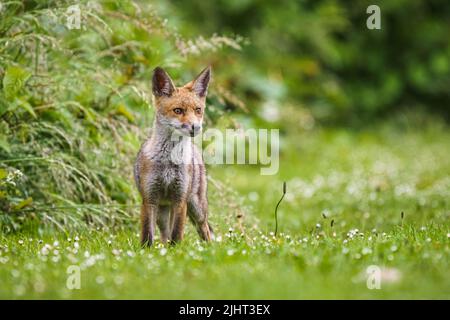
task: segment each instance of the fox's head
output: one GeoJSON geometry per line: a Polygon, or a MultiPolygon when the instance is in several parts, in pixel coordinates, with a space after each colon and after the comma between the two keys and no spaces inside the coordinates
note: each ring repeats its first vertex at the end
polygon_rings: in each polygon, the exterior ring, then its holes
{"type": "Polygon", "coordinates": [[[201,130],[208,86],[211,76],[211,68],[207,67],[193,80],[181,87],[175,87],[169,75],[161,68],[157,67],[154,71],[152,83],[153,93],[155,97],[156,113],[156,120],[161,124],[184,135],[193,136],[197,135],[201,130]]]}

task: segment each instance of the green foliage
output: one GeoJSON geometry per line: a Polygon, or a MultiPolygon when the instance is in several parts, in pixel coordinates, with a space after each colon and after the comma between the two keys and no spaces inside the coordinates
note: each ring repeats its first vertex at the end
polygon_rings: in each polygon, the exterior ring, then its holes
{"type": "Polygon", "coordinates": [[[162,1],[82,1],[77,5],[81,15],[81,29],[69,29],[67,24],[74,12],[69,10],[73,2],[68,1],[8,1],[2,3],[0,26],[0,168],[9,179],[3,177],[0,204],[5,225],[18,227],[17,222],[30,218],[51,222],[59,226],[84,222],[105,225],[119,225],[133,218],[139,200],[132,183],[132,164],[137,150],[146,133],[143,129],[151,126],[152,110],[150,80],[152,69],[158,65],[166,66],[175,79],[186,82],[208,63],[214,64],[214,81],[208,102],[207,123],[222,127],[249,125],[282,128],[284,134],[296,135],[315,126],[318,120],[360,120],[391,111],[403,105],[411,106],[423,104],[425,109],[447,112],[449,77],[447,29],[448,4],[438,1],[382,2],[382,30],[368,30],[365,26],[367,1],[352,3],[334,0],[272,3],[256,1],[220,1],[216,3],[195,0],[175,5],[162,1]],[[223,37],[216,31],[244,36],[223,37]],[[230,111],[242,111],[233,118],[229,116],[230,111]]]}
{"type": "Polygon", "coordinates": [[[257,97],[256,101],[289,101],[300,107],[306,107],[314,113],[315,117],[323,121],[340,121],[364,124],[375,116],[386,116],[401,108],[423,106],[431,112],[437,112],[447,117],[450,103],[449,89],[450,85],[450,43],[448,39],[450,3],[444,0],[384,1],[373,2],[364,0],[356,1],[335,0],[289,1],[235,1],[223,0],[213,2],[194,0],[188,2],[176,1],[174,7],[182,7],[183,17],[188,21],[194,22],[195,27],[192,32],[225,32],[242,34],[250,39],[250,45],[230,67],[240,74],[232,89],[245,94],[245,100],[257,97]],[[377,4],[381,9],[381,30],[370,30],[366,28],[367,6],[377,4]],[[273,89],[278,85],[285,89],[274,95],[267,87],[273,89]]]}
{"type": "MultiPolygon", "coordinates": [[[[2,3],[0,26],[0,167],[3,176],[1,180],[0,216],[4,228],[19,228],[23,221],[32,219],[51,223],[62,229],[66,226],[78,226],[86,223],[96,225],[122,226],[127,222],[135,220],[139,200],[133,183],[132,170],[135,155],[151,124],[152,108],[150,83],[152,71],[158,65],[168,68],[176,80],[182,68],[184,74],[191,70],[191,76],[200,71],[208,61],[197,62],[191,56],[215,54],[219,51],[240,49],[241,39],[215,35],[210,38],[200,37],[189,39],[183,37],[161,17],[150,3],[130,1],[82,1],[73,6],[73,1],[12,1],[2,3]],[[78,9],[80,14],[80,29],[69,27],[78,9]]],[[[216,111],[208,121],[214,121],[214,115],[220,116],[230,95],[226,90],[212,92],[212,104],[216,111]]]]}
{"type": "Polygon", "coordinates": [[[31,75],[28,71],[16,66],[10,66],[6,71],[3,80],[3,90],[5,98],[10,102],[20,90],[31,75]]]}
{"type": "Polygon", "coordinates": [[[1,264],[0,275],[1,282],[0,299],[17,299],[430,299],[448,299],[448,252],[445,248],[447,230],[441,226],[429,224],[422,227],[408,225],[400,226],[389,232],[358,230],[349,231],[340,227],[335,228],[339,235],[333,238],[332,231],[327,231],[317,238],[315,233],[304,232],[298,236],[283,234],[278,239],[255,232],[251,233],[252,241],[247,241],[234,229],[221,242],[207,245],[196,242],[190,235],[186,242],[174,247],[143,250],[139,248],[139,240],[129,232],[109,233],[102,230],[76,234],[20,234],[0,237],[1,264]],[[380,290],[368,290],[366,269],[371,265],[379,266],[382,278],[380,290]],[[66,286],[68,275],[68,266],[80,266],[80,289],[70,291],[66,286]]]}
{"type": "Polygon", "coordinates": [[[185,241],[176,246],[164,246],[157,242],[153,247],[144,249],[140,247],[136,226],[120,230],[85,228],[65,233],[46,228],[38,228],[30,222],[19,232],[0,233],[0,298],[81,299],[345,299],[448,299],[450,280],[448,276],[449,264],[450,160],[447,152],[450,133],[435,125],[401,132],[398,128],[408,123],[395,123],[357,132],[334,129],[326,129],[297,136],[291,135],[286,144],[290,146],[283,159],[279,178],[259,176],[257,169],[236,166],[228,169],[212,168],[212,175],[216,180],[209,184],[211,219],[218,241],[211,243],[200,242],[193,226],[188,225],[185,241]],[[368,290],[366,269],[372,265],[379,266],[382,277],[380,290],[368,290]],[[282,192],[282,180],[287,181],[287,194],[279,209],[279,234],[274,238],[273,209],[282,192]],[[80,290],[69,290],[66,286],[68,276],[67,267],[80,265],[80,290]],[[243,203],[235,203],[235,196],[228,189],[243,196],[243,203]]]}
{"type": "Polygon", "coordinates": [[[71,0],[34,0],[0,2],[0,266],[0,298],[435,298],[448,298],[450,166],[448,152],[450,137],[446,123],[426,114],[433,110],[447,116],[449,101],[449,3],[440,0],[382,1],[382,31],[368,30],[365,25],[367,1],[320,0],[267,2],[252,0],[187,1],[135,0],[76,1],[81,14],[80,29],[69,29],[67,23],[77,9],[71,0]],[[202,244],[189,224],[185,242],[168,248],[159,243],[149,249],[141,249],[136,228],[139,198],[131,176],[134,158],[153,116],[150,82],[153,67],[164,66],[178,83],[187,82],[207,64],[213,64],[213,84],[209,91],[206,123],[222,129],[237,126],[281,128],[280,172],[275,176],[261,176],[257,166],[211,166],[209,181],[210,217],[218,242],[202,244]],[[366,267],[373,264],[380,266],[386,278],[381,290],[368,290],[364,279],[366,267]],[[422,105],[421,109],[379,124],[372,121],[375,115],[387,115],[398,107],[422,105]],[[67,266],[81,266],[82,290],[67,290],[67,266]],[[281,195],[282,181],[287,181],[287,193],[278,211],[278,236],[274,236],[273,210],[281,195]],[[328,121],[361,123],[365,129],[321,126],[328,121]]]}

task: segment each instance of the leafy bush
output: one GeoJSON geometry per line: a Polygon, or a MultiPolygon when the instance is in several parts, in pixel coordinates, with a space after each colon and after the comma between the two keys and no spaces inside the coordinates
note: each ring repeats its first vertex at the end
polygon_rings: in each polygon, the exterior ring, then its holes
{"type": "MultiPolygon", "coordinates": [[[[133,217],[139,203],[132,177],[132,167],[135,155],[147,132],[139,128],[150,127],[152,112],[150,80],[152,71],[158,64],[169,68],[170,72],[181,68],[197,72],[203,67],[188,57],[211,54],[226,48],[239,49],[241,40],[216,35],[207,39],[201,37],[186,39],[167,23],[149,3],[128,1],[81,2],[73,7],[71,1],[11,1],[3,3],[0,22],[0,204],[2,226],[18,228],[23,220],[50,221],[62,229],[66,225],[76,225],[85,222],[96,225],[119,226],[133,217]],[[80,28],[75,24],[78,11],[80,15],[80,28]]],[[[214,121],[214,114],[220,115],[228,98],[226,90],[213,92],[212,99],[216,110],[209,121],[214,121]]]]}

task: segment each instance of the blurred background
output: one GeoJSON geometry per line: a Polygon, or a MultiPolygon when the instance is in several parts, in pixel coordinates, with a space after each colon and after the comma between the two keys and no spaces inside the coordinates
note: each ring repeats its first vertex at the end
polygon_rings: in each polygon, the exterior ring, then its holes
{"type": "MultiPolygon", "coordinates": [[[[312,1],[202,0],[140,1],[1,1],[0,12],[0,215],[3,230],[15,230],[32,220],[64,228],[88,224],[119,227],[136,222],[139,199],[132,180],[132,165],[136,154],[152,123],[151,76],[155,66],[163,66],[179,86],[187,82],[208,64],[213,65],[213,81],[208,99],[207,126],[222,128],[279,128],[281,132],[281,170],[275,177],[260,177],[258,168],[247,166],[209,168],[215,182],[210,191],[213,210],[224,210],[216,201],[228,189],[227,217],[242,216],[242,210],[271,224],[272,209],[280,194],[282,181],[288,181],[288,190],[292,190],[283,213],[293,229],[300,228],[302,222],[313,221],[324,211],[359,219],[361,215],[349,212],[348,205],[361,214],[374,208],[373,190],[389,190],[375,206],[391,205],[389,210],[425,205],[416,192],[429,193],[448,184],[437,178],[448,175],[450,84],[450,2],[442,0],[378,1],[381,12],[381,30],[368,30],[366,8],[374,1],[316,0],[312,1]],[[296,213],[301,203],[303,214],[301,220],[296,213]],[[405,198],[392,197],[397,192],[405,198]]],[[[383,222],[383,217],[373,217],[374,221],[383,222]]]]}
{"type": "Polygon", "coordinates": [[[372,1],[240,1],[228,0],[210,2],[194,1],[168,1],[161,12],[176,14],[180,31],[190,36],[218,33],[228,35],[240,35],[249,41],[238,54],[210,58],[217,67],[219,76],[226,77],[226,86],[245,101],[255,113],[280,103],[292,103],[295,107],[307,109],[319,122],[362,125],[379,117],[388,117],[402,109],[422,109],[428,113],[436,113],[448,119],[449,99],[449,59],[450,55],[449,30],[450,5],[444,1],[377,1],[381,10],[382,30],[370,30],[365,26],[369,15],[365,11],[372,1]]]}
{"type": "Polygon", "coordinates": [[[438,0],[345,1],[341,0],[266,1],[250,0],[182,1],[176,0],[0,0],[0,265],[0,297],[7,298],[204,298],[288,299],[307,298],[449,298],[450,144],[449,116],[450,102],[450,1],[438,0]],[[139,245],[139,209],[141,201],[133,180],[133,165],[140,146],[148,136],[154,117],[151,84],[153,68],[161,65],[179,86],[189,81],[210,63],[214,72],[207,99],[205,128],[231,129],[242,128],[280,129],[279,171],[274,175],[262,176],[259,165],[208,165],[209,219],[219,241],[211,245],[202,244],[189,223],[185,241],[168,249],[159,243],[145,251],[139,245]],[[367,266],[380,266],[383,290],[369,290],[366,282],[367,266]],[[69,266],[80,265],[83,271],[82,291],[67,287],[69,266]],[[375,4],[380,7],[381,29],[367,29],[368,6],[375,4]],[[278,233],[275,237],[275,208],[283,193],[283,181],[288,189],[277,211],[278,233]]]}

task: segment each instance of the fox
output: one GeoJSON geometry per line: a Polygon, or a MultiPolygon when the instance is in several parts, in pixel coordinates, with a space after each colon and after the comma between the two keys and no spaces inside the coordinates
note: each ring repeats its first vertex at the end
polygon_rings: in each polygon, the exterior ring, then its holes
{"type": "Polygon", "coordinates": [[[160,242],[175,244],[183,240],[187,217],[192,222],[202,240],[209,241],[213,239],[213,231],[208,219],[207,179],[205,167],[202,156],[192,138],[201,132],[206,104],[207,91],[211,77],[211,66],[207,66],[198,76],[183,86],[177,88],[167,72],[162,67],[156,67],[153,71],[152,88],[155,110],[154,120],[150,136],[143,143],[137,155],[134,167],[134,176],[136,185],[142,199],[141,210],[141,246],[151,246],[155,239],[155,224],[160,229],[160,242]],[[177,152],[181,153],[185,161],[174,161],[174,156],[177,152]]]}

